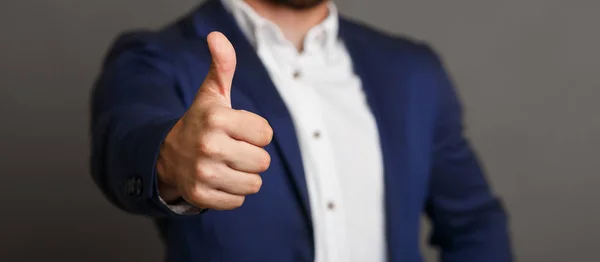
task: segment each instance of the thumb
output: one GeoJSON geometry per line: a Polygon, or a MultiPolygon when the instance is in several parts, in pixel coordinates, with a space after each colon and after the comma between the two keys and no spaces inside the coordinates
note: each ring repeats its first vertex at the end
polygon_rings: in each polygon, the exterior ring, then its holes
{"type": "Polygon", "coordinates": [[[207,37],[208,47],[212,58],[212,62],[208,73],[200,89],[200,91],[209,93],[218,97],[223,98],[227,106],[231,107],[231,101],[230,96],[231,90],[231,86],[236,66],[236,53],[230,41],[220,32],[212,32],[207,37]]]}

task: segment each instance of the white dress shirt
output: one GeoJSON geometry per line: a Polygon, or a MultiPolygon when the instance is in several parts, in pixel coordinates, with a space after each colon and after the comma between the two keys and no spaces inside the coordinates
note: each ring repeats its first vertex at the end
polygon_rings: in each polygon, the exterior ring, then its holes
{"type": "Polygon", "coordinates": [[[315,262],[382,262],[386,260],[384,213],[383,167],[377,126],[363,93],[361,79],[353,72],[352,61],[343,43],[338,37],[338,14],[335,4],[329,3],[329,16],[320,24],[310,30],[304,40],[304,49],[300,54],[293,44],[285,39],[279,27],[256,13],[248,4],[241,0],[221,0],[233,16],[245,35],[254,47],[288,109],[295,126],[304,167],[310,202],[315,241],[315,262]]]}

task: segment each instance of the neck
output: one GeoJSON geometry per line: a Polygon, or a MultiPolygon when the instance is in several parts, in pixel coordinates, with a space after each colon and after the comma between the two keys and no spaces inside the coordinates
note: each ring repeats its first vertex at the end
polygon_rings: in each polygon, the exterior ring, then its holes
{"type": "Polygon", "coordinates": [[[298,51],[302,51],[304,39],[309,30],[323,21],[327,17],[328,13],[327,1],[324,2],[314,7],[300,10],[280,5],[274,4],[268,1],[262,0],[245,0],[245,2],[253,8],[258,14],[279,26],[283,33],[285,38],[294,44],[298,51]]]}

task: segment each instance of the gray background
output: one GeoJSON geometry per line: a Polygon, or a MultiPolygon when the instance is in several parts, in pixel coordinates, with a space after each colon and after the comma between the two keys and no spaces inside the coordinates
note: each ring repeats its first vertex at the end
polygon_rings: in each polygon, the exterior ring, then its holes
{"type": "MultiPolygon", "coordinates": [[[[413,36],[433,44],[444,57],[465,101],[470,136],[481,155],[495,189],[505,200],[511,216],[514,244],[519,261],[548,262],[597,261],[597,246],[600,242],[600,213],[598,206],[600,127],[600,77],[600,15],[600,2],[589,0],[511,0],[498,1],[472,0],[437,1],[415,0],[392,1],[338,0],[342,12],[388,31],[413,36]]],[[[93,185],[88,173],[88,150],[87,109],[89,92],[103,54],[118,31],[138,27],[156,27],[182,14],[199,2],[194,0],[106,0],[102,1],[66,0],[39,1],[7,0],[0,2],[0,193],[2,211],[0,217],[0,261],[160,261],[162,247],[149,220],[124,214],[108,204],[93,185]]],[[[434,254],[428,249],[427,258],[432,259],[434,254]]]]}

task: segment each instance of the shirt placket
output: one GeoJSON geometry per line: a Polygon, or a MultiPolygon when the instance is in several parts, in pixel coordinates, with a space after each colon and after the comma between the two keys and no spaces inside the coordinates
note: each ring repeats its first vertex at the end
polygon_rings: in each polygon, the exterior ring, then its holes
{"type": "MultiPolygon", "coordinates": [[[[324,233],[323,237],[325,241],[327,261],[333,262],[347,260],[344,256],[345,237],[344,204],[341,197],[341,189],[331,142],[329,138],[330,135],[325,126],[319,97],[312,86],[304,84],[301,78],[298,88],[301,88],[304,95],[298,97],[307,101],[299,101],[303,106],[302,123],[303,135],[307,140],[307,145],[314,172],[312,176],[318,186],[319,200],[316,206],[320,209],[321,220],[324,224],[324,233]]],[[[302,60],[300,60],[297,67],[302,72],[302,60]]]]}

